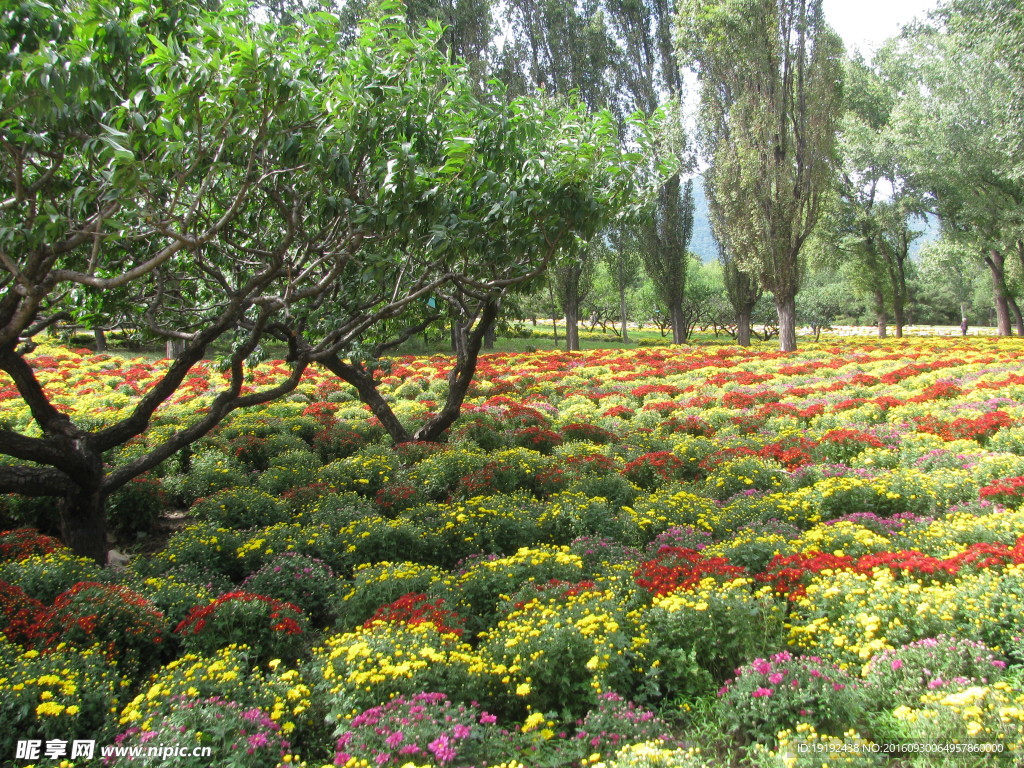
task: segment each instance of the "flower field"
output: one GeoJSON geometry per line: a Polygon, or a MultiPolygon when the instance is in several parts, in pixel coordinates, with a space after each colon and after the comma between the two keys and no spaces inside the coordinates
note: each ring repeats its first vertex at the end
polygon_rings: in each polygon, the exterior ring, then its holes
{"type": "MultiPolygon", "coordinates": [[[[1020,340],[973,337],[882,341],[833,338],[790,355],[724,346],[484,355],[465,410],[446,444],[389,444],[384,432],[343,383],[312,370],[288,399],[236,414],[197,444],[107,499],[111,529],[125,547],[149,533],[161,512],[186,508],[190,521],[155,554],[137,555],[122,569],[101,569],[53,540],[53,501],[7,497],[1,513],[10,531],[0,536],[0,764],[12,760],[16,739],[96,739],[99,744],[198,744],[212,746],[213,758],[150,760],[146,765],[558,768],[631,766],[1010,765],[1024,763],[1024,374],[1020,340]]],[[[131,408],[163,364],[40,346],[32,364],[53,399],[81,425],[99,427],[131,408]]],[[[415,425],[444,400],[448,359],[401,357],[378,373],[381,387],[402,420],[415,425]]],[[[196,417],[220,372],[199,366],[142,437],[107,458],[116,466],[196,417]]],[[[32,434],[31,416],[10,381],[0,381],[0,416],[6,427],[32,434]]],[[[251,371],[253,388],[286,374],[271,361],[251,371]]],[[[141,765],[114,758],[76,764],[141,765]]]]}

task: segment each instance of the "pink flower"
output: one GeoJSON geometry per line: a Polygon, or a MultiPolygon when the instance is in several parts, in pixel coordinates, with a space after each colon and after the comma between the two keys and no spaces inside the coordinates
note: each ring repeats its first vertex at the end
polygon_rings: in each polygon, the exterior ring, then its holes
{"type": "Polygon", "coordinates": [[[771,684],[777,684],[781,682],[784,678],[784,674],[778,672],[770,675],[768,679],[771,684]]]}
{"type": "Polygon", "coordinates": [[[394,732],[385,739],[385,742],[388,747],[394,748],[401,744],[404,739],[404,734],[401,732],[394,732]]]}
{"type": "Polygon", "coordinates": [[[893,671],[899,670],[903,665],[902,661],[898,659],[894,659],[891,663],[891,667],[893,671]]]}
{"type": "Polygon", "coordinates": [[[468,737],[471,733],[471,729],[467,726],[463,724],[456,724],[453,728],[453,734],[456,739],[464,739],[468,737]]]}
{"type": "Polygon", "coordinates": [[[753,692],[752,696],[755,698],[770,697],[774,693],[773,689],[769,688],[759,687],[753,692]]]}
{"type": "Polygon", "coordinates": [[[494,715],[486,712],[482,712],[478,721],[482,724],[493,724],[497,722],[497,717],[494,715]]]}
{"type": "Polygon", "coordinates": [[[428,749],[432,752],[440,763],[444,764],[452,761],[456,757],[456,752],[451,746],[448,737],[442,734],[435,740],[428,745],[428,749]]]}
{"type": "Polygon", "coordinates": [[[769,673],[771,668],[769,662],[763,659],[756,659],[752,664],[755,671],[760,674],[765,675],[769,673]]]}

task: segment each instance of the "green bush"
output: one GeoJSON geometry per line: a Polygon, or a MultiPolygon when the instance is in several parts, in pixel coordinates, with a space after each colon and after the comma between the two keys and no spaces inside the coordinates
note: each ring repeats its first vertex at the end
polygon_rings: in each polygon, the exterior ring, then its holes
{"type": "Polygon", "coordinates": [[[107,497],[105,504],[105,509],[108,528],[119,541],[130,541],[142,535],[150,533],[160,514],[167,508],[169,500],[160,480],[156,478],[139,477],[130,481],[107,497]]]}
{"type": "Polygon", "coordinates": [[[286,521],[290,517],[286,505],[278,499],[258,489],[247,487],[225,489],[199,500],[190,508],[190,512],[196,519],[214,524],[220,527],[235,529],[246,529],[256,527],[263,527],[286,521]]]}
{"type": "Polygon", "coordinates": [[[234,459],[215,449],[205,449],[192,456],[188,472],[182,475],[169,477],[165,480],[165,487],[175,495],[180,503],[189,507],[198,499],[209,496],[223,489],[247,486],[251,483],[243,466],[234,459]]]}

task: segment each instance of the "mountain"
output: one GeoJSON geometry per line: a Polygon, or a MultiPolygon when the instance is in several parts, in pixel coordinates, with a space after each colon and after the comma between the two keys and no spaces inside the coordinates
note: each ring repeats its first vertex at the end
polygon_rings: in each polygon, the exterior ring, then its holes
{"type": "Polygon", "coordinates": [[[694,178],[694,216],[693,233],[689,249],[693,253],[699,256],[702,262],[706,263],[718,259],[718,246],[712,232],[710,218],[702,175],[694,178]]]}

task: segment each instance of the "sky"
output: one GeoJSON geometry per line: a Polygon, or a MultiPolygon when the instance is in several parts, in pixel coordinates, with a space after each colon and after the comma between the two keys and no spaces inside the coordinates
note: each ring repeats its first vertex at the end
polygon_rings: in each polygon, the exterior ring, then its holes
{"type": "Polygon", "coordinates": [[[884,40],[899,33],[901,26],[917,18],[922,18],[939,4],[936,0],[823,0],[824,12],[828,23],[840,34],[849,52],[856,48],[866,55],[876,50],[884,40]]]}

